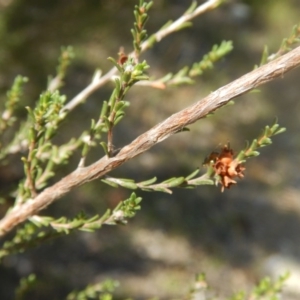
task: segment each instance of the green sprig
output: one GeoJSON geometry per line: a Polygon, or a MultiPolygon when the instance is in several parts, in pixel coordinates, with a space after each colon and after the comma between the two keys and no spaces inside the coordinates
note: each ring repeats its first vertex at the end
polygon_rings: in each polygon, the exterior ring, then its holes
{"type": "Polygon", "coordinates": [[[137,197],[135,193],[132,193],[129,198],[122,201],[115,207],[113,211],[107,210],[101,217],[97,214],[91,217],[88,216],[83,212],[78,213],[73,219],[69,219],[63,216],[57,219],[47,216],[34,216],[30,218],[30,222],[25,223],[22,227],[17,230],[15,236],[10,240],[5,242],[0,250],[0,260],[4,257],[15,253],[19,253],[33,247],[37,246],[46,241],[78,231],[94,232],[94,231],[99,229],[104,225],[126,224],[131,217],[132,219],[141,208],[140,204],[142,200],[142,197],[137,197]]]}
{"type": "Polygon", "coordinates": [[[15,293],[15,299],[18,300],[24,299],[24,297],[26,294],[27,293],[34,288],[37,282],[37,279],[35,274],[30,274],[29,276],[22,278],[21,279],[18,287],[16,288],[15,293]]]}
{"type": "MultiPolygon", "coordinates": [[[[24,84],[28,81],[28,78],[20,76],[17,76],[15,79],[11,88],[7,93],[7,98],[5,102],[5,107],[3,111],[1,112],[0,123],[0,136],[2,136],[7,128],[11,127],[15,122],[17,118],[13,116],[16,110],[23,93],[23,88],[24,84]]],[[[0,148],[2,148],[2,146],[0,143],[0,148]]]]}
{"type": "Polygon", "coordinates": [[[248,146],[238,154],[236,158],[239,162],[243,162],[247,159],[251,157],[254,157],[259,155],[258,149],[269,145],[272,143],[271,137],[277,135],[286,131],[286,128],[282,127],[280,127],[276,120],[275,123],[271,126],[266,126],[263,131],[261,135],[261,136],[256,139],[254,139],[250,145],[246,145],[248,146]]]}
{"type": "Polygon", "coordinates": [[[279,277],[277,281],[273,282],[272,282],[270,278],[267,277],[261,280],[257,286],[254,289],[252,293],[252,299],[256,300],[261,299],[266,299],[266,297],[269,299],[275,300],[279,300],[281,297],[278,295],[281,291],[284,284],[289,277],[290,276],[288,272],[279,277]]]}
{"type": "Polygon", "coordinates": [[[164,85],[174,85],[176,86],[184,84],[194,84],[194,77],[200,76],[206,71],[213,68],[214,64],[225,56],[233,50],[233,46],[231,41],[224,41],[219,45],[214,45],[211,51],[205,55],[200,62],[194,63],[192,67],[185,66],[176,73],[169,73],[163,77],[159,79],[155,80],[155,83],[160,83],[164,85]]]}
{"type": "Polygon", "coordinates": [[[147,38],[147,32],[145,29],[145,25],[149,18],[148,13],[149,10],[153,4],[153,1],[145,2],[147,1],[141,0],[140,0],[139,5],[136,5],[134,11],[135,22],[134,23],[134,27],[131,31],[133,38],[133,45],[135,52],[136,57],[138,57],[141,51],[141,45],[143,41],[147,38]]]}
{"type": "Polygon", "coordinates": [[[89,285],[84,289],[80,291],[74,291],[69,294],[66,299],[67,300],[80,300],[101,299],[112,299],[112,294],[118,286],[120,284],[116,281],[107,279],[103,282],[94,284],[93,285],[89,285]]]}
{"type": "Polygon", "coordinates": [[[66,75],[68,67],[71,63],[75,56],[75,54],[72,46],[68,46],[66,47],[62,47],[61,49],[61,53],[59,58],[59,62],[57,68],[57,73],[55,77],[53,78],[49,77],[48,90],[52,92],[53,92],[63,86],[63,81],[66,75]]]}
{"type": "MultiPolygon", "coordinates": [[[[54,155],[58,153],[58,149],[52,146],[51,138],[57,133],[58,127],[65,115],[61,114],[60,112],[66,99],[66,97],[59,94],[58,91],[54,92],[47,91],[40,96],[40,97],[35,108],[26,107],[28,114],[28,128],[26,140],[28,141],[28,153],[27,157],[22,157],[26,179],[20,184],[15,204],[18,205],[28,198],[34,198],[37,194],[37,189],[36,180],[40,180],[39,186],[44,186],[49,178],[55,174],[52,171],[54,164],[48,160],[55,158],[54,155]],[[48,161],[45,172],[43,172],[43,163],[48,161]],[[41,176],[45,180],[41,181],[41,176]]],[[[70,155],[70,150],[68,154],[67,151],[63,156],[65,162],[70,155]]],[[[72,144],[75,145],[76,143],[73,139],[72,144]]],[[[59,159],[59,163],[61,163],[62,159],[59,159]]]]}
{"type": "MultiPolygon", "coordinates": [[[[264,64],[273,60],[281,56],[291,50],[294,46],[300,42],[300,24],[296,24],[293,28],[291,33],[289,37],[283,39],[279,48],[277,52],[269,55],[269,51],[268,46],[265,45],[264,48],[261,59],[260,64],[260,66],[264,65],[264,64]]],[[[255,68],[257,67],[256,65],[255,68]]]]}
{"type": "Polygon", "coordinates": [[[144,73],[149,67],[146,61],[137,64],[133,58],[128,58],[124,64],[119,64],[114,58],[108,58],[118,69],[120,73],[120,76],[114,78],[115,86],[114,90],[112,92],[109,100],[104,102],[103,106],[101,110],[99,122],[101,123],[101,132],[107,132],[107,143],[103,142],[100,143],[106,154],[109,157],[113,156],[114,151],[113,146],[113,129],[121,120],[125,114],[125,109],[131,104],[123,99],[131,87],[137,82],[141,80],[147,80],[148,76],[144,73]]]}
{"type": "Polygon", "coordinates": [[[166,180],[160,183],[156,183],[157,179],[156,177],[140,182],[136,182],[132,179],[123,179],[119,178],[107,177],[101,181],[114,187],[121,186],[128,189],[140,189],[146,191],[157,191],[172,194],[172,190],[171,189],[176,187],[179,188],[193,188],[198,185],[211,184],[215,184],[212,180],[208,178],[206,174],[199,177],[195,178],[201,170],[197,169],[189,175],[185,177],[173,177],[166,180]]]}
{"type": "Polygon", "coordinates": [[[189,72],[189,76],[193,77],[196,76],[202,75],[204,71],[208,69],[212,69],[214,63],[222,58],[226,55],[233,50],[233,48],[232,41],[222,41],[220,45],[214,45],[211,51],[205,55],[199,63],[195,63],[192,67],[189,72]]]}

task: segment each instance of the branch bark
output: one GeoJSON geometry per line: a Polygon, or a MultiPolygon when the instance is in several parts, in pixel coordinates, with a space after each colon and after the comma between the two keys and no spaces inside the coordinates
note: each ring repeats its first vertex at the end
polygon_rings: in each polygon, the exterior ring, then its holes
{"type": "Polygon", "coordinates": [[[113,158],[104,157],[88,167],[79,168],[52,186],[47,188],[39,194],[34,199],[30,199],[25,203],[17,208],[10,211],[0,222],[0,236],[4,235],[19,224],[60,198],[72,189],[85,183],[101,177],[136,156],[148,150],[156,144],[164,140],[188,125],[193,123],[207,115],[209,113],[226,104],[228,101],[279,77],[283,77],[284,74],[300,65],[300,47],[298,47],[288,53],[269,63],[248,73],[236,80],[220,88],[194,104],[174,114],[148,131],[141,135],[125,147],[113,158]]]}

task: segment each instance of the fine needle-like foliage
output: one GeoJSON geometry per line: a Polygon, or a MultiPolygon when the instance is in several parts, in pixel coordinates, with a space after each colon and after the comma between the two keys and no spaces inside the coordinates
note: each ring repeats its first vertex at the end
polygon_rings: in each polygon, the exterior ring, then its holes
{"type": "MultiPolygon", "coordinates": [[[[276,280],[272,281],[269,277],[263,279],[253,288],[251,292],[247,293],[243,291],[235,293],[235,294],[231,296],[226,300],[278,300],[282,299],[281,294],[284,287],[284,282],[289,278],[289,273],[285,273],[276,280]]],[[[189,293],[186,298],[190,300],[197,299],[201,299],[218,300],[219,298],[214,293],[210,291],[209,285],[207,281],[204,273],[196,275],[194,283],[189,293]]]]}
{"type": "MultiPolygon", "coordinates": [[[[223,1],[211,0],[199,5],[194,1],[190,7],[179,19],[169,22],[156,32],[148,36],[146,26],[153,1],[140,0],[134,9],[134,23],[131,31],[133,39],[133,52],[127,53],[120,47],[119,57],[112,56],[108,58],[112,65],[112,69],[103,75],[101,71],[97,70],[90,84],[71,100],[61,93],[68,67],[74,58],[74,50],[70,46],[62,48],[56,75],[49,78],[47,88],[41,93],[34,106],[26,106],[27,116],[26,121],[20,121],[16,116],[17,107],[22,106],[23,86],[29,79],[18,75],[7,94],[6,101],[0,119],[0,159],[2,164],[12,163],[10,159],[11,155],[19,154],[23,164],[24,176],[13,189],[1,194],[1,203],[7,205],[6,213],[0,223],[0,236],[12,231],[12,233],[3,243],[0,250],[0,259],[42,244],[51,239],[82,231],[94,232],[106,225],[126,224],[141,208],[140,191],[172,193],[175,188],[197,188],[202,185],[221,185],[221,192],[238,184],[237,180],[245,177],[246,164],[249,158],[258,156],[260,148],[270,145],[274,136],[286,130],[276,122],[271,126],[266,126],[261,135],[241,151],[234,150],[229,143],[206,157],[199,157],[199,163],[190,174],[169,178],[159,183],[155,177],[141,181],[133,178],[113,178],[109,172],[177,132],[188,131],[188,125],[208,115],[238,96],[264,83],[282,75],[300,64],[298,47],[293,54],[288,53],[299,41],[299,25],[294,27],[292,34],[283,41],[278,51],[271,56],[265,47],[261,67],[213,93],[193,106],[177,113],[154,127],[129,144],[118,150],[114,145],[116,127],[120,125],[130,106],[130,97],[128,93],[135,85],[147,85],[154,88],[166,88],[194,83],[194,78],[213,68],[215,64],[233,50],[233,41],[222,41],[219,45],[215,45],[200,61],[179,70],[174,74],[169,73],[157,80],[148,74],[150,66],[147,61],[141,59],[141,54],[170,34],[190,26],[193,18],[219,6],[223,1]],[[135,190],[128,198],[121,201],[112,209],[96,213],[92,216],[80,210],[75,216],[43,216],[40,211],[74,188],[87,182],[98,179],[100,183],[116,188],[135,190]],[[83,130],[79,136],[70,136],[67,142],[58,144],[54,138],[57,134],[63,121],[72,116],[70,112],[77,106],[87,100],[90,95],[109,81],[113,82],[114,86],[109,97],[101,101],[101,106],[94,119],[90,120],[90,127],[83,130]],[[81,152],[76,170],[53,185],[52,181],[58,169],[69,163],[71,156],[76,152],[81,152]],[[87,163],[91,148],[98,148],[102,156],[92,164],[87,163]],[[7,200],[14,197],[13,203],[7,200]]],[[[92,284],[80,291],[71,292],[66,299],[112,299],[112,293],[118,284],[114,281],[106,281],[101,283],[92,284]]],[[[248,299],[243,292],[235,295],[230,300],[258,299],[276,299],[286,277],[282,277],[275,284],[266,278],[256,287],[248,299]]],[[[197,276],[195,285],[188,296],[189,299],[200,299],[206,293],[207,285],[204,274],[197,276]]],[[[36,281],[35,275],[31,275],[21,280],[20,285],[16,290],[16,299],[21,299],[34,285],[36,281]]]]}

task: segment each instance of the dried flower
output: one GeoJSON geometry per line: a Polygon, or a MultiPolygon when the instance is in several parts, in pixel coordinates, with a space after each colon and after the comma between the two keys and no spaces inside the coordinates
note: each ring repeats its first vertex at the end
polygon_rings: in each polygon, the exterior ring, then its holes
{"type": "Polygon", "coordinates": [[[238,160],[234,158],[233,151],[228,144],[222,148],[220,153],[216,152],[212,152],[206,159],[204,163],[206,165],[210,164],[214,170],[215,174],[218,175],[219,181],[222,185],[221,190],[223,192],[225,188],[230,188],[230,186],[237,183],[233,178],[237,177],[242,179],[244,176],[243,171],[244,173],[245,168],[238,160]]]}
{"type": "Polygon", "coordinates": [[[121,47],[119,52],[118,54],[119,58],[118,59],[118,63],[119,65],[123,65],[128,59],[128,56],[125,54],[124,49],[125,48],[121,47]]]}

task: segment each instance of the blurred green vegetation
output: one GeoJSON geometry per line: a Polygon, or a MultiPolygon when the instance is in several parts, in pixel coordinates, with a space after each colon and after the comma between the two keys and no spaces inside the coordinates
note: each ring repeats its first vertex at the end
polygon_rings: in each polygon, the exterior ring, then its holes
{"type": "MultiPolygon", "coordinates": [[[[204,271],[212,285],[223,296],[253,285],[265,272],[264,263],[271,254],[279,254],[295,260],[300,265],[299,213],[300,177],[298,172],[300,143],[299,136],[299,69],[284,78],[261,88],[260,93],[244,95],[234,106],[227,106],[210,117],[190,126],[191,132],[178,134],[113,172],[113,176],[130,177],[140,181],[156,176],[161,180],[174,176],[186,175],[199,166],[210,152],[229,141],[234,149],[243,149],[246,140],[251,140],[264,125],[269,123],[277,116],[280,124],[288,128],[288,133],[275,137],[273,146],[262,152],[261,156],[248,162],[245,179],[232,189],[221,194],[220,189],[209,186],[192,190],[176,190],[173,195],[139,192],[143,198],[142,211],[125,227],[107,227],[95,234],[82,233],[57,240],[23,254],[6,258],[1,266],[0,299],[11,299],[20,278],[33,272],[37,274],[38,284],[28,299],[63,299],[71,289],[79,289],[107,276],[121,281],[120,296],[131,296],[140,299],[157,296],[168,298],[185,294],[196,272],[204,271]]],[[[122,45],[127,52],[132,50],[131,32],[133,19],[132,12],[135,1],[102,0],[76,1],[0,0],[0,102],[2,107],[6,92],[17,75],[27,76],[30,80],[26,86],[22,105],[33,105],[46,86],[48,75],[54,74],[61,46],[73,45],[77,56],[69,71],[62,91],[70,99],[89,83],[96,68],[106,71],[112,68],[107,56],[116,56],[122,45]]],[[[276,52],[283,38],[289,35],[293,26],[299,21],[300,2],[296,0],[276,1],[244,1],[232,0],[219,8],[196,19],[193,27],[168,37],[143,56],[151,66],[149,75],[158,77],[199,60],[213,45],[223,40],[233,40],[235,50],[212,70],[200,78],[194,86],[156,90],[146,87],[135,87],[128,97],[132,104],[122,125],[116,131],[115,147],[120,147],[166,117],[252,69],[259,62],[264,45],[268,45],[271,52],[276,52]]],[[[47,209],[43,214],[72,216],[82,209],[93,214],[114,206],[129,195],[130,191],[110,188],[96,181],[77,189],[47,209]]],[[[108,97],[113,85],[107,85],[72,112],[68,121],[62,127],[56,141],[64,141],[88,128],[91,119],[98,116],[101,102],[108,97]]],[[[188,7],[186,1],[162,1],[155,1],[147,28],[151,34],[168,20],[177,18],[188,7]]],[[[15,157],[15,164],[1,167],[0,179],[1,187],[15,183],[23,175],[19,157],[15,157]]],[[[80,154],[73,158],[73,164],[58,172],[57,179],[73,170],[80,154]]],[[[93,151],[90,160],[95,161],[103,153],[100,148],[93,151]]],[[[18,111],[20,119],[26,116],[25,108],[18,111]]],[[[292,293],[284,299],[294,299],[292,293]]]]}

